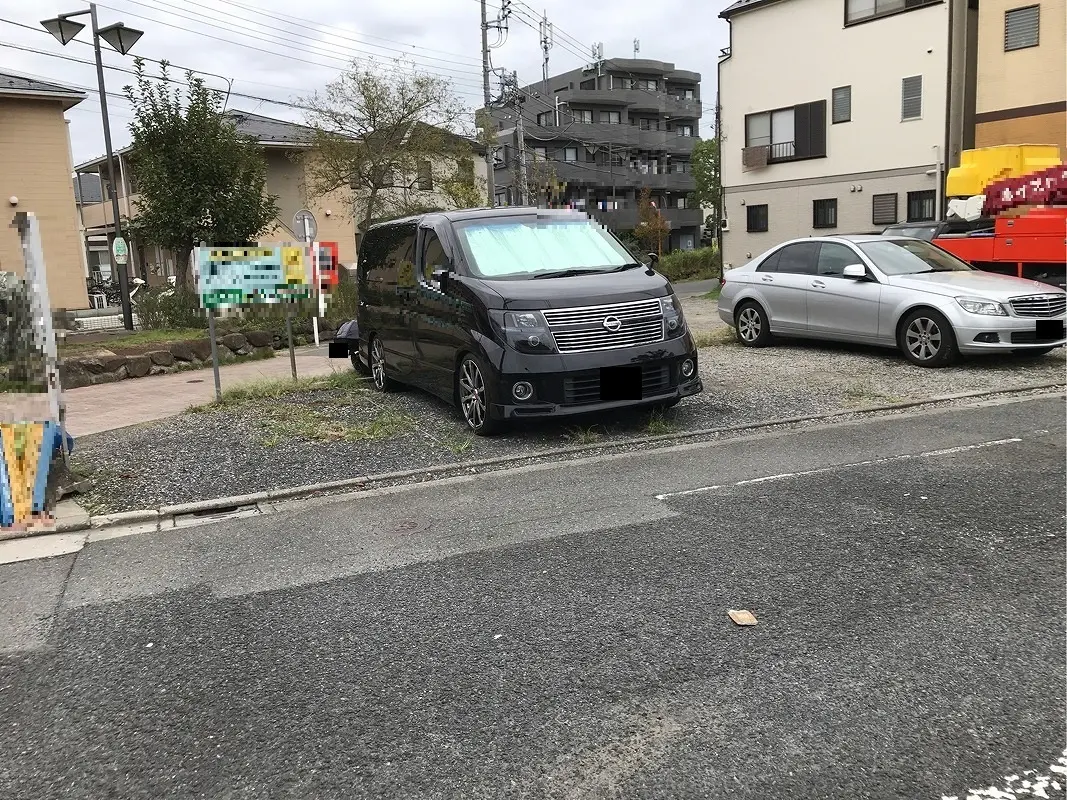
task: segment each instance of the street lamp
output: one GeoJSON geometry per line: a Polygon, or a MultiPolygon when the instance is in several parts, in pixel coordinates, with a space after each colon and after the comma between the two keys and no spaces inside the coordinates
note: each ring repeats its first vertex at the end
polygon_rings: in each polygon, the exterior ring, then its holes
{"type": "MultiPolygon", "coordinates": [[[[111,199],[115,232],[113,240],[125,242],[121,235],[119,206],[116,188],[116,169],[112,145],[100,43],[101,38],[122,55],[126,55],[139,38],[143,35],[143,31],[124,26],[122,22],[99,28],[96,5],[91,2],[88,10],[63,14],[55,18],[42,21],[41,25],[63,45],[71,41],[86,25],[71,18],[90,14],[91,23],[107,161],[112,190],[111,199]]],[[[116,248],[113,242],[112,251],[113,270],[118,278],[124,328],[133,331],[133,325],[127,265],[117,263],[116,248]]]]}

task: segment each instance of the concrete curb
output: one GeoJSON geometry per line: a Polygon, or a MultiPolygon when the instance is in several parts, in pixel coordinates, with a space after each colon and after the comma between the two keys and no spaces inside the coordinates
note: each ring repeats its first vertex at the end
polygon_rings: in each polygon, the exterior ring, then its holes
{"type": "MultiPolygon", "coordinates": [[[[593,452],[616,450],[637,445],[679,442],[711,435],[816,421],[830,420],[844,416],[867,415],[955,401],[1046,390],[1064,390],[1063,383],[1031,385],[1009,389],[972,391],[913,401],[784,418],[726,427],[710,428],[622,440],[615,442],[570,446],[514,456],[505,456],[418,468],[229,497],[164,506],[157,510],[143,510],[91,516],[86,524],[67,526],[66,532],[89,529],[95,532],[126,527],[159,531],[183,527],[212,519],[265,513],[260,504],[270,507],[274,501],[303,499],[326,492],[342,490],[360,490],[377,484],[434,474],[436,478],[446,478],[481,467],[495,467],[513,463],[593,452]]],[[[49,529],[28,535],[35,536],[57,532],[49,529]]]]}

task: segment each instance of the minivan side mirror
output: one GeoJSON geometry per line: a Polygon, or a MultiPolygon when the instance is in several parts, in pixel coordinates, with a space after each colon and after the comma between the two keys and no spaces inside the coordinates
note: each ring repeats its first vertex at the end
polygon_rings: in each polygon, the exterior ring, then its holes
{"type": "Polygon", "coordinates": [[[868,275],[866,267],[860,264],[852,264],[844,267],[843,273],[843,277],[848,278],[862,280],[866,279],[868,275]]]}
{"type": "Polygon", "coordinates": [[[447,282],[450,271],[447,267],[436,265],[432,268],[431,276],[432,280],[436,282],[443,293],[446,289],[447,282]]]}

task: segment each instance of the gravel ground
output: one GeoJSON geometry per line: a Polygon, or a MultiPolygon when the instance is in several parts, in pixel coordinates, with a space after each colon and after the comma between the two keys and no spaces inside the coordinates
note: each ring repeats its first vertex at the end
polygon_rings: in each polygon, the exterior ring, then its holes
{"type": "Polygon", "coordinates": [[[542,450],[572,445],[619,444],[635,437],[714,428],[918,400],[970,391],[1009,390],[1036,384],[1064,384],[1066,361],[1062,350],[1039,359],[993,358],[970,360],[947,370],[913,368],[893,352],[846,346],[789,342],[758,351],[728,344],[701,350],[701,370],[705,391],[664,414],[628,412],[517,427],[494,439],[472,437],[451,407],[414,389],[385,397],[368,390],[323,389],[290,393],[282,399],[257,400],[236,408],[187,414],[162,421],[79,438],[74,467],[93,476],[93,488],[83,499],[93,512],[116,512],[423,467],[446,465],[493,457],[532,457],[542,450]]]}

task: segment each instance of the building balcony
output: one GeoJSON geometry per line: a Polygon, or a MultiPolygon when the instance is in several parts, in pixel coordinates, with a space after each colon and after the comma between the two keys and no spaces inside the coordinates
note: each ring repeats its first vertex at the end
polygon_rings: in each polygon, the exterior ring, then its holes
{"type": "Polygon", "coordinates": [[[742,148],[742,172],[763,168],[771,164],[797,160],[795,143],[791,141],[765,145],[759,145],[742,148]]]}
{"type": "Polygon", "coordinates": [[[702,116],[702,106],[698,99],[687,100],[658,90],[617,89],[578,89],[562,91],[558,94],[559,100],[580,108],[587,105],[606,106],[696,120],[702,116]]]}
{"type": "Polygon", "coordinates": [[[535,175],[540,172],[571,185],[604,186],[613,186],[619,189],[631,188],[637,190],[647,187],[656,190],[685,193],[695,191],[695,181],[691,173],[645,173],[627,166],[602,164],[582,161],[576,162],[551,161],[547,162],[533,162],[530,169],[531,181],[535,180],[535,175]]]}
{"type": "MultiPolygon", "coordinates": [[[[608,211],[594,209],[590,210],[591,215],[607,228],[618,231],[633,230],[639,222],[639,210],[634,207],[608,211]]],[[[703,210],[699,208],[664,208],[659,211],[670,225],[671,230],[690,227],[699,227],[703,225],[703,210]]]]}
{"type": "Polygon", "coordinates": [[[559,126],[551,125],[526,125],[526,147],[544,146],[549,140],[558,146],[565,142],[596,142],[600,148],[607,150],[609,144],[622,148],[635,149],[689,156],[699,138],[681,135],[676,132],[645,130],[630,124],[584,123],[565,123],[559,126]]]}

